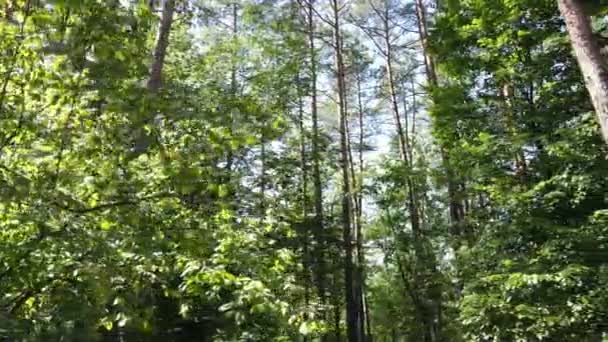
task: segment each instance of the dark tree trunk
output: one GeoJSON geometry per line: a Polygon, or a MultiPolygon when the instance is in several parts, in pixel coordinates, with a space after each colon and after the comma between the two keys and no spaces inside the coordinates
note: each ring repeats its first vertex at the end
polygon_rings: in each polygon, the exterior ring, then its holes
{"type": "Polygon", "coordinates": [[[365,341],[372,341],[371,325],[371,321],[368,304],[366,298],[366,284],[365,261],[365,255],[363,246],[362,227],[363,183],[364,162],[363,158],[364,138],[364,108],[362,100],[361,79],[360,75],[356,74],[358,110],[359,138],[358,156],[360,181],[359,190],[357,194],[356,199],[358,209],[357,214],[357,237],[357,252],[359,268],[361,292],[362,321],[361,325],[365,328],[363,335],[366,336],[365,341]]]}
{"type": "MultiPolygon", "coordinates": [[[[426,9],[423,0],[415,0],[415,10],[416,14],[420,40],[422,47],[424,58],[424,64],[429,86],[434,87],[438,86],[438,78],[433,59],[429,51],[428,42],[428,31],[426,19],[426,9]]],[[[441,329],[440,323],[441,311],[441,298],[420,298],[421,305],[424,309],[423,314],[423,321],[425,325],[425,341],[434,342],[438,340],[441,329]]],[[[443,163],[448,177],[447,178],[448,192],[451,223],[452,227],[459,227],[462,223],[463,218],[455,214],[462,212],[462,201],[458,199],[457,188],[455,178],[449,162],[449,155],[447,154],[444,146],[440,146],[443,163]]],[[[437,272],[436,267],[436,262],[433,260],[427,262],[426,269],[432,273],[437,272]]],[[[433,255],[426,253],[424,258],[433,258],[433,255]]],[[[436,286],[435,283],[430,286],[436,286]]]]}
{"type": "Polygon", "coordinates": [[[150,69],[150,73],[147,85],[149,91],[155,93],[159,91],[162,85],[162,74],[167,48],[169,44],[169,37],[173,21],[175,6],[175,0],[165,0],[164,2],[160,24],[153,56],[153,61],[150,69]]]}
{"type": "MultiPolygon", "coordinates": [[[[316,280],[318,293],[321,304],[324,311],[327,304],[326,286],[327,272],[326,261],[327,247],[324,224],[323,203],[323,193],[321,171],[321,158],[319,142],[320,140],[320,133],[318,115],[317,84],[317,59],[315,41],[315,11],[314,6],[315,0],[308,0],[304,8],[306,14],[309,56],[310,85],[312,133],[311,143],[313,188],[314,192],[314,208],[316,231],[313,233],[317,243],[315,256],[316,266],[316,280]]],[[[327,320],[326,312],[322,312],[321,316],[323,320],[327,320]]],[[[327,336],[321,336],[322,341],[327,340],[327,336]]]]}
{"type": "MultiPolygon", "coordinates": [[[[153,60],[150,68],[149,77],[147,83],[147,88],[150,93],[154,95],[158,93],[162,86],[162,76],[166,53],[169,43],[169,38],[174,16],[175,6],[175,0],[165,0],[163,6],[155,47],[153,54],[153,60]]],[[[146,152],[152,143],[156,138],[153,133],[149,133],[140,127],[136,131],[136,136],[131,153],[128,158],[130,160],[146,152]]],[[[144,120],[143,124],[152,122],[154,119],[154,114],[152,113],[144,120]]]]}
{"type": "Polygon", "coordinates": [[[352,197],[351,180],[349,174],[349,156],[347,130],[347,117],[345,102],[345,71],[342,50],[342,41],[340,21],[340,7],[337,0],[332,0],[334,40],[334,46],[337,90],[338,113],[340,118],[339,130],[340,136],[340,147],[341,151],[340,166],[342,174],[342,221],[344,252],[344,276],[347,332],[348,342],[361,342],[361,336],[360,334],[357,293],[355,284],[356,280],[355,274],[356,272],[353,260],[354,252],[353,230],[352,229],[352,197]]]}
{"type": "MultiPolygon", "coordinates": [[[[310,253],[310,233],[309,222],[307,218],[308,214],[308,169],[306,155],[306,135],[304,125],[304,118],[303,97],[301,89],[300,76],[296,81],[298,101],[298,125],[300,136],[300,157],[301,179],[301,196],[302,214],[304,225],[304,229],[302,238],[303,248],[303,257],[304,288],[305,313],[304,318],[307,322],[309,318],[308,311],[310,307],[310,293],[311,281],[310,274],[311,270],[310,253]]],[[[304,336],[304,341],[308,341],[308,337],[304,336]]]]}

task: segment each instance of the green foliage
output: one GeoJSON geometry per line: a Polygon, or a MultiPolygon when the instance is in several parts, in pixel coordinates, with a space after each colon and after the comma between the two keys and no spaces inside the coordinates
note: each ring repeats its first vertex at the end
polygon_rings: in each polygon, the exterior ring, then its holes
{"type": "MultiPolygon", "coordinates": [[[[258,178],[258,167],[251,167],[260,142],[280,140],[286,131],[286,116],[294,93],[288,89],[296,71],[291,53],[280,45],[295,46],[287,40],[260,39],[269,35],[280,36],[268,22],[245,22],[237,40],[223,40],[200,48],[198,38],[179,14],[171,36],[162,92],[152,97],[143,86],[148,76],[148,62],[152,52],[156,21],[146,2],[98,1],[13,1],[0,7],[1,15],[11,20],[0,21],[0,117],[0,233],[0,291],[0,336],[13,340],[92,340],[103,335],[130,334],[137,336],[196,333],[226,340],[267,340],[297,334],[304,321],[301,307],[286,304],[303,291],[295,278],[299,263],[295,258],[296,246],[276,246],[278,239],[292,239],[294,232],[281,207],[272,205],[265,218],[258,213],[257,192],[244,188],[251,177],[258,178]],[[157,132],[158,142],[136,160],[130,157],[131,132],[138,127],[157,132]],[[226,92],[230,85],[225,73],[238,66],[248,76],[237,76],[239,94],[226,92]],[[162,113],[162,122],[149,123],[150,113],[162,113]]],[[[278,185],[270,182],[266,191],[278,185]]]]}
{"type": "MultiPolygon", "coordinates": [[[[302,341],[339,339],[345,326],[345,246],[363,255],[352,271],[364,292],[353,296],[366,308],[375,340],[442,341],[599,341],[607,334],[608,186],[608,150],[597,133],[597,123],[554,0],[468,0],[443,2],[431,15],[429,45],[440,81],[431,87],[419,86],[420,57],[407,31],[417,30],[413,3],[400,1],[342,2],[346,103],[350,143],[349,177],[343,178],[338,165],[333,79],[327,3],[318,1],[313,13],[315,51],[309,50],[307,9],[299,1],[178,1],[162,71],[162,87],[156,91],[147,87],[161,17],[151,1],[0,0],[0,294],[0,341],[176,340],[251,341],[302,341]],[[341,215],[344,196],[339,190],[345,180],[352,182],[353,217],[356,241],[343,241],[341,215]],[[394,134],[383,126],[396,106],[401,113],[408,159],[398,156],[394,134]],[[392,45],[393,89],[388,81],[386,41],[392,45]],[[137,133],[154,138],[143,153],[137,153],[137,133]],[[312,95],[317,95],[319,120],[312,125],[312,95]],[[462,206],[462,219],[454,220],[454,203],[462,206]],[[313,94],[312,65],[317,73],[317,94],[313,94]],[[317,182],[324,197],[315,204],[317,182]],[[391,17],[384,32],[383,14],[391,17]]],[[[605,3],[588,0],[587,7],[601,32],[605,3]]]]}
{"type": "Polygon", "coordinates": [[[434,136],[448,148],[451,171],[466,186],[459,194],[470,208],[465,222],[467,233],[458,252],[456,262],[464,288],[459,304],[459,317],[467,340],[476,341],[498,340],[521,341],[560,340],[597,340],[603,331],[600,322],[605,321],[605,265],[596,258],[604,253],[603,243],[604,229],[594,223],[606,207],[605,157],[606,151],[598,136],[587,95],[553,1],[463,1],[457,6],[444,8],[437,18],[432,47],[446,81],[432,91],[434,136]]]}

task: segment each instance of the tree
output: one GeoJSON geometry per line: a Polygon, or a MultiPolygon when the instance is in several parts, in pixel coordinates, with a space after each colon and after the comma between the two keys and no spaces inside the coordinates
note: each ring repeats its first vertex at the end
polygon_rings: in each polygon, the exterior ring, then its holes
{"type": "MultiPolygon", "coordinates": [[[[580,69],[555,0],[441,1],[435,7],[423,0],[0,1],[0,341],[601,341],[608,321],[608,147],[598,132],[587,82],[603,62],[596,56],[580,69]]],[[[604,20],[573,27],[603,42],[604,20]]],[[[585,13],[603,15],[599,1],[585,2],[585,13]]],[[[585,59],[593,44],[580,43],[585,59]]]]}
{"type": "MultiPolygon", "coordinates": [[[[147,87],[149,92],[155,95],[160,91],[162,84],[162,74],[164,65],[165,57],[169,43],[169,38],[173,22],[175,7],[175,0],[164,0],[163,3],[162,12],[157,35],[149,77],[147,83],[147,87]]],[[[154,138],[149,134],[140,131],[139,135],[134,144],[133,152],[138,155],[146,151],[154,138]]],[[[144,122],[148,123],[151,119],[147,118],[144,122]]]]}
{"type": "Polygon", "coordinates": [[[530,8],[525,2],[484,2],[445,5],[437,19],[431,47],[444,80],[431,94],[435,137],[445,142],[451,167],[468,182],[466,191],[467,223],[471,242],[456,253],[456,265],[462,284],[459,315],[466,340],[499,339],[553,339],[568,338],[597,339],[598,329],[580,316],[566,322],[562,319],[572,303],[579,303],[581,311],[596,321],[605,314],[594,305],[603,302],[604,294],[593,289],[603,276],[603,268],[584,256],[584,249],[598,250],[584,237],[593,230],[605,204],[592,200],[605,185],[595,168],[605,163],[600,140],[587,113],[592,107],[566,41],[555,2],[541,2],[530,8]],[[575,247],[566,247],[572,237],[582,242],[575,247]],[[577,287],[568,281],[559,281],[568,278],[585,285],[577,287]],[[581,201],[569,202],[579,194],[581,201]],[[582,188],[577,193],[572,186],[582,188]]]}
{"type": "Polygon", "coordinates": [[[323,205],[323,191],[321,171],[321,154],[320,141],[321,137],[319,125],[318,110],[317,75],[318,62],[315,41],[316,24],[315,23],[315,4],[314,0],[306,1],[304,8],[308,39],[308,44],[310,88],[310,107],[312,126],[312,133],[311,144],[313,164],[313,169],[314,205],[316,224],[316,229],[315,233],[318,247],[316,252],[317,272],[317,286],[322,306],[326,304],[326,288],[327,284],[326,277],[326,235],[324,222],[323,205]]]}
{"type": "Polygon", "coordinates": [[[353,208],[349,158],[349,151],[347,131],[346,89],[345,82],[345,68],[343,56],[343,43],[341,27],[340,13],[345,7],[336,0],[332,0],[331,8],[332,12],[333,46],[334,50],[337,100],[337,106],[339,118],[340,150],[340,165],[342,176],[342,218],[344,253],[344,274],[347,332],[348,340],[352,342],[362,341],[360,322],[360,314],[357,296],[358,291],[355,277],[356,271],[356,264],[353,248],[356,243],[353,238],[352,223],[353,208]]]}
{"type": "Polygon", "coordinates": [[[608,75],[603,55],[602,57],[601,49],[593,33],[590,19],[585,10],[585,5],[583,1],[575,0],[559,0],[558,3],[560,11],[565,21],[572,45],[585,80],[586,87],[590,94],[593,103],[604,140],[608,143],[608,75]]]}

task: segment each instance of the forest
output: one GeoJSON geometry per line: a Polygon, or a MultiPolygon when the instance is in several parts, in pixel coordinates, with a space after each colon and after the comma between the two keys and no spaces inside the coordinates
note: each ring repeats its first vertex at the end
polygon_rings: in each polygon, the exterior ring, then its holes
{"type": "Polygon", "coordinates": [[[266,341],[329,342],[445,342],[608,341],[608,3],[603,0],[0,0],[0,342],[127,342],[266,341]]]}

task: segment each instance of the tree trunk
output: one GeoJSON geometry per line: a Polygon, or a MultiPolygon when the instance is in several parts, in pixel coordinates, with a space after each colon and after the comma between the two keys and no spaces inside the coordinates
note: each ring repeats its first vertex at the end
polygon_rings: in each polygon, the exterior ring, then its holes
{"type": "Polygon", "coordinates": [[[157,36],[152,65],[151,65],[149,78],[147,84],[148,91],[155,93],[159,91],[162,85],[162,70],[163,70],[166,52],[169,42],[169,37],[173,21],[175,6],[175,0],[165,0],[163,7],[160,24],[157,36]]]}
{"type": "Polygon", "coordinates": [[[365,336],[365,325],[363,293],[363,266],[364,262],[362,252],[362,245],[363,241],[362,234],[361,211],[362,209],[359,205],[359,198],[361,195],[361,188],[356,175],[352,150],[350,124],[346,116],[345,128],[347,139],[347,145],[349,161],[349,167],[352,184],[351,205],[352,210],[351,215],[354,230],[353,233],[355,247],[353,260],[354,276],[355,281],[353,285],[357,307],[356,312],[358,313],[360,336],[365,336]]]}
{"type": "Polygon", "coordinates": [[[584,10],[585,2],[580,0],[558,0],[558,6],[561,13],[564,18],[571,42],[595,110],[600,125],[602,138],[608,145],[608,72],[600,51],[600,47],[593,34],[590,19],[584,10]]]}
{"type": "Polygon", "coordinates": [[[335,303],[334,301],[333,308],[333,312],[334,316],[333,319],[334,341],[339,342],[341,342],[342,338],[340,322],[341,322],[341,306],[337,295],[336,293],[335,303]]]}
{"type": "Polygon", "coordinates": [[[424,4],[422,0],[415,0],[415,6],[420,40],[423,50],[425,68],[427,77],[431,86],[437,86],[437,75],[435,69],[434,61],[432,57],[428,51],[428,31],[426,21],[426,10],[424,4]]]}
{"type": "MultiPolygon", "coordinates": [[[[147,83],[147,89],[151,94],[156,95],[160,90],[162,86],[162,75],[166,53],[169,43],[169,38],[174,16],[175,6],[175,0],[165,0],[163,6],[155,47],[153,54],[153,60],[150,68],[149,77],[147,83]]],[[[136,130],[135,140],[133,145],[132,152],[127,159],[131,160],[146,152],[152,143],[157,138],[154,134],[147,131],[141,127],[136,130]]],[[[150,114],[141,125],[155,121],[154,114],[150,114]]]]}
{"type": "MultiPolygon", "coordinates": [[[[393,114],[397,136],[399,144],[399,151],[400,157],[405,166],[412,167],[412,162],[409,157],[410,153],[410,148],[408,139],[402,125],[401,117],[397,100],[397,97],[392,60],[392,46],[389,34],[389,19],[387,10],[383,19],[384,23],[384,35],[386,50],[386,64],[385,66],[389,88],[391,109],[393,114]]],[[[414,241],[414,247],[418,256],[422,258],[420,222],[419,211],[415,194],[414,183],[410,176],[406,177],[408,199],[407,204],[410,215],[410,220],[414,241]]]]}
{"type": "MultiPolygon", "coordinates": [[[[435,67],[433,58],[429,52],[428,43],[428,31],[426,19],[426,9],[422,0],[415,0],[415,10],[416,14],[420,40],[423,52],[425,69],[429,85],[435,88],[438,84],[438,78],[435,67]]],[[[441,298],[428,298],[428,303],[426,298],[421,298],[421,304],[424,308],[424,324],[426,325],[425,336],[425,341],[434,342],[438,340],[441,329],[440,323],[441,311],[441,298]]],[[[447,174],[447,179],[451,226],[458,227],[461,225],[463,218],[458,215],[462,210],[462,205],[457,196],[456,190],[457,188],[453,173],[450,166],[449,157],[444,146],[440,146],[443,164],[447,174]]],[[[427,265],[431,273],[437,272],[436,268],[436,264],[433,260],[432,263],[427,265]]],[[[433,258],[432,254],[427,257],[433,258]]],[[[436,286],[436,284],[431,284],[431,286],[436,286]]]]}
{"type": "MultiPolygon", "coordinates": [[[[459,237],[461,230],[461,226],[464,220],[464,210],[461,202],[458,198],[458,188],[451,165],[448,152],[444,146],[440,146],[443,165],[446,171],[447,177],[448,194],[451,231],[454,236],[459,237]]],[[[422,0],[416,0],[415,6],[421,44],[423,49],[424,61],[428,84],[432,87],[438,86],[438,77],[435,68],[434,61],[428,50],[428,31],[426,21],[426,11],[422,0]]]]}
{"type": "Polygon", "coordinates": [[[264,222],[266,215],[266,192],[267,186],[266,173],[267,169],[266,156],[266,146],[267,144],[265,135],[262,132],[260,151],[260,160],[261,164],[260,177],[260,191],[259,214],[260,222],[264,222]]]}
{"type": "MultiPolygon", "coordinates": [[[[230,91],[235,100],[238,95],[237,65],[237,55],[236,51],[233,51],[232,62],[230,76],[230,91]]],[[[236,45],[238,37],[238,7],[236,1],[232,5],[232,42],[236,45]]],[[[234,161],[234,154],[231,147],[229,147],[227,153],[225,170],[225,176],[224,183],[230,183],[232,168],[234,161]]],[[[229,120],[229,130],[231,137],[234,131],[234,124],[236,120],[234,109],[230,111],[229,120]]]]}
{"type": "MultiPolygon", "coordinates": [[[[306,137],[304,125],[304,113],[300,79],[299,74],[296,82],[298,101],[298,125],[300,136],[300,157],[301,179],[301,195],[302,215],[304,224],[303,241],[303,259],[305,311],[304,318],[307,322],[309,318],[308,312],[310,305],[310,252],[309,244],[310,234],[309,230],[307,194],[308,190],[308,169],[306,157],[306,137]]],[[[304,336],[304,341],[308,341],[308,337],[304,336]]]]}
{"type": "MultiPolygon", "coordinates": [[[[511,139],[515,140],[517,137],[517,130],[516,113],[513,104],[513,96],[514,96],[512,87],[507,83],[498,89],[504,108],[504,116],[503,114],[505,130],[511,139]]],[[[525,176],[527,172],[527,165],[523,148],[519,148],[514,153],[514,157],[515,173],[522,182],[525,180],[525,176]]]]}
{"type": "MultiPolygon", "coordinates": [[[[325,259],[327,246],[324,225],[323,202],[323,194],[321,172],[321,158],[319,142],[320,140],[320,133],[318,115],[317,84],[317,59],[315,43],[315,10],[314,8],[315,0],[307,0],[305,8],[308,39],[310,81],[310,85],[312,133],[311,146],[312,144],[312,172],[314,196],[314,209],[316,230],[314,234],[317,244],[317,248],[315,258],[317,271],[316,276],[317,287],[320,303],[324,310],[326,309],[327,302],[326,287],[327,271],[325,259]]],[[[324,321],[327,321],[326,311],[322,311],[321,316],[324,321]]],[[[324,341],[327,340],[327,335],[323,335],[320,340],[324,341]]]]}
{"type": "MultiPolygon", "coordinates": [[[[399,151],[400,157],[406,167],[412,167],[413,165],[409,157],[411,155],[410,150],[409,142],[403,126],[398,104],[392,59],[392,45],[390,40],[389,17],[388,10],[386,10],[383,18],[384,24],[384,37],[386,49],[385,54],[386,58],[386,62],[385,66],[389,88],[391,109],[394,118],[397,137],[399,144],[399,151]]],[[[414,248],[417,258],[423,258],[424,256],[422,245],[421,225],[417,197],[415,193],[414,182],[410,176],[406,176],[407,192],[408,199],[407,205],[410,216],[410,222],[412,231],[414,248]]]]}
{"type": "Polygon", "coordinates": [[[363,180],[364,164],[363,159],[364,133],[364,109],[362,100],[361,79],[360,75],[356,74],[358,112],[359,136],[358,158],[359,165],[359,190],[357,193],[356,200],[358,209],[357,214],[357,252],[359,268],[361,292],[362,323],[361,324],[365,329],[362,335],[367,337],[363,340],[372,341],[371,324],[371,319],[369,315],[369,308],[366,299],[366,284],[365,261],[365,255],[363,247],[362,228],[363,180]]]}
{"type": "MultiPolygon", "coordinates": [[[[364,159],[363,160],[364,133],[364,113],[365,111],[363,106],[362,99],[361,80],[359,75],[357,75],[357,93],[358,107],[359,139],[359,146],[358,153],[359,165],[359,169],[361,188],[363,185],[364,159]]],[[[362,209],[363,199],[363,195],[362,191],[358,191],[357,197],[358,207],[362,209]]],[[[358,211],[359,218],[359,222],[361,222],[362,210],[358,211]]],[[[361,250],[361,256],[363,253],[361,250]]]]}
{"type": "Polygon", "coordinates": [[[355,281],[355,271],[353,263],[353,236],[351,219],[352,205],[351,180],[349,174],[349,157],[347,131],[347,122],[345,106],[345,80],[344,65],[342,53],[342,42],[338,0],[332,0],[334,39],[334,45],[337,91],[338,112],[340,120],[339,126],[341,155],[340,164],[342,175],[342,221],[344,252],[344,270],[347,334],[349,342],[361,342],[358,310],[355,281]]]}

